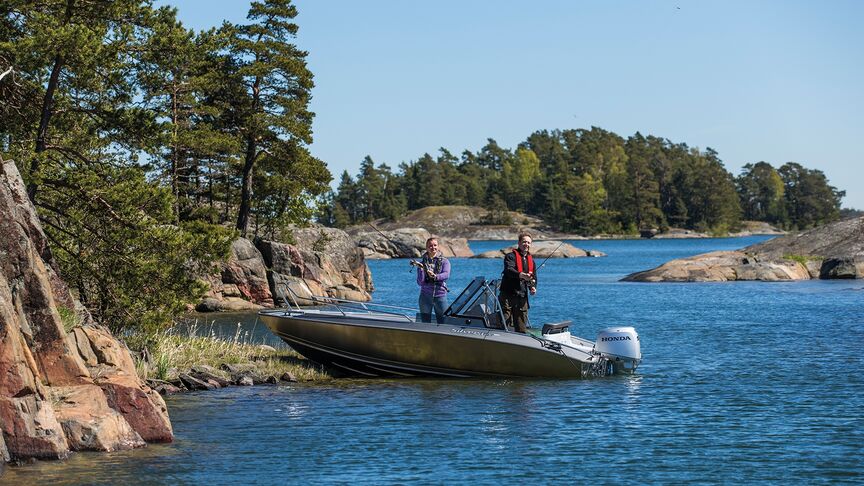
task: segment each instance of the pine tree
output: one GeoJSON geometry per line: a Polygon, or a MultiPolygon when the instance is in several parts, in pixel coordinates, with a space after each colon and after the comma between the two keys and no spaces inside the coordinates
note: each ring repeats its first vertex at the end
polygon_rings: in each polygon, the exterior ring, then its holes
{"type": "Polygon", "coordinates": [[[292,217],[304,216],[312,198],[325,192],[330,176],[324,163],[309,154],[307,147],[312,141],[311,123],[314,115],[308,109],[313,81],[305,59],[307,54],[291,42],[299,29],[292,21],[298,12],[289,0],[267,0],[252,3],[248,17],[252,23],[225,27],[230,41],[223,74],[233,82],[233,87],[223,93],[223,99],[230,109],[223,116],[232,123],[225,128],[234,128],[242,140],[241,192],[236,227],[244,237],[250,230],[250,216],[257,201],[261,206],[262,216],[278,222],[285,215],[292,217]],[[280,204],[266,206],[268,196],[280,199],[280,204]],[[261,192],[256,195],[254,181],[256,177],[265,179],[257,186],[261,192]]]}

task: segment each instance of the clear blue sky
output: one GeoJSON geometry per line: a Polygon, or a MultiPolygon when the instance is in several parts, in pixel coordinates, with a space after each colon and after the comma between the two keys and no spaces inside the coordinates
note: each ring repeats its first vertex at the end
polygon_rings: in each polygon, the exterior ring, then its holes
{"type": "MultiPolygon", "coordinates": [[[[297,0],[298,45],[309,52],[307,61],[316,81],[311,109],[315,112],[313,154],[326,162],[337,181],[343,169],[355,176],[365,155],[393,167],[444,147],[458,155],[465,149],[476,151],[490,138],[511,149],[536,130],[600,127],[626,137],[638,131],[696,147],[717,149],[728,170],[737,176],[743,164],[764,160],[777,167],[790,160],[824,172],[832,185],[848,192],[843,206],[864,209],[864,33],[864,1],[785,1],[601,0],[588,1],[440,0],[433,2],[389,0],[297,0]]],[[[198,29],[245,20],[249,3],[242,0],[157,0],[177,7],[183,24],[198,29]]]]}

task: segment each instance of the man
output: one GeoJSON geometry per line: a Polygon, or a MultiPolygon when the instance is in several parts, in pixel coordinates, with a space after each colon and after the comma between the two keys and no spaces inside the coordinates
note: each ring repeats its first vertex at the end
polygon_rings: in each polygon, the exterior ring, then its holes
{"type": "Polygon", "coordinates": [[[500,287],[499,300],[506,324],[511,326],[516,332],[525,333],[527,328],[529,303],[528,295],[536,295],[537,277],[535,263],[530,251],[533,238],[528,232],[521,232],[518,237],[518,248],[504,257],[504,270],[500,287]]]}
{"type": "Polygon", "coordinates": [[[419,306],[421,321],[426,322],[431,322],[431,315],[434,308],[437,323],[443,323],[443,316],[447,306],[447,289],[446,282],[450,274],[450,262],[440,253],[438,240],[433,237],[426,240],[426,252],[423,256],[417,271],[417,283],[420,287],[419,306]]]}

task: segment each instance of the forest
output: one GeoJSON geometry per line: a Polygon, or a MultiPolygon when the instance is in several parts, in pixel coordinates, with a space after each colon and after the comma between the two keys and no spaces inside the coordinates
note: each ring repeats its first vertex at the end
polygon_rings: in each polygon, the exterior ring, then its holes
{"type": "Polygon", "coordinates": [[[229,254],[231,241],[238,236],[272,235],[285,225],[309,221],[316,198],[325,193],[331,178],[325,163],[310,154],[313,114],[308,108],[314,78],[306,65],[306,53],[293,44],[299,28],[292,20],[298,13],[289,0],[268,0],[251,4],[246,24],[228,24],[196,33],[180,24],[173,7],[154,8],[149,0],[10,0],[0,3],[0,149],[4,160],[15,160],[50,242],[52,255],[63,276],[95,317],[115,329],[160,327],[204,293],[203,284],[196,277],[229,254]]]}
{"type": "Polygon", "coordinates": [[[397,171],[366,156],[355,178],[343,172],[337,190],[326,195],[318,218],[325,224],[340,227],[381,218],[395,220],[409,210],[432,205],[474,205],[490,209],[489,224],[510,224],[508,210],[540,216],[558,230],[587,236],[601,234],[636,234],[642,229],[687,228],[721,235],[738,228],[742,220],[764,221],[785,229],[805,229],[838,219],[843,192],[831,186],[823,173],[790,161],[777,168],[764,161],[747,164],[737,177],[726,170],[717,152],[710,148],[701,150],[660,137],[638,133],[626,138],[594,126],[589,129],[545,130],[534,132],[514,150],[502,148],[492,138],[476,153],[466,150],[458,157],[443,148],[436,158],[427,153],[413,161],[399,164],[397,171]]]}
{"type": "Polygon", "coordinates": [[[297,8],[288,0],[252,2],[246,22],[197,31],[184,27],[171,7],[157,8],[148,0],[5,0],[0,6],[0,148],[4,161],[14,160],[50,242],[51,259],[90,313],[116,331],[158,329],[203,295],[205,285],[197,278],[227,256],[236,237],[290,240],[290,225],[318,222],[339,227],[380,218],[395,219],[408,211],[430,205],[465,204],[492,208],[488,223],[506,222],[508,209],[539,215],[562,231],[585,234],[637,232],[640,228],[673,226],[722,232],[736,227],[743,218],[768,221],[785,228],[804,228],[836,219],[843,193],[830,186],[822,173],[790,162],[776,169],[764,162],[750,164],[737,179],[725,170],[717,152],[638,133],[626,139],[601,129],[537,131],[511,151],[491,140],[478,152],[425,154],[394,169],[365,158],[356,177],[343,173],[336,191],[330,190],[331,175],[325,162],[311,155],[314,113],[308,108],[315,82],[306,62],[307,53],[297,47],[297,8]]]}

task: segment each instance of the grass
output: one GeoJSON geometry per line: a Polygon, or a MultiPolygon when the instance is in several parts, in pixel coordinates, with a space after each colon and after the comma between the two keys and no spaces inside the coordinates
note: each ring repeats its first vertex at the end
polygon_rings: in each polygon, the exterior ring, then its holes
{"type": "Polygon", "coordinates": [[[78,325],[80,320],[73,309],[71,309],[58,305],[57,308],[58,313],[61,319],[62,324],[66,333],[70,332],[72,329],[78,325]]]}
{"type": "Polygon", "coordinates": [[[808,255],[788,254],[783,255],[783,259],[789,260],[797,262],[806,267],[808,261],[819,261],[823,260],[823,257],[819,256],[808,255]]]}
{"type": "Polygon", "coordinates": [[[264,376],[272,375],[278,378],[284,373],[289,372],[299,381],[328,381],[334,379],[319,366],[307,360],[289,348],[285,347],[278,349],[268,346],[251,342],[248,331],[243,331],[238,323],[237,330],[232,338],[217,337],[211,326],[210,332],[202,335],[201,330],[197,324],[190,326],[178,326],[146,336],[131,336],[126,340],[131,349],[141,350],[146,349],[144,353],[134,353],[137,373],[144,380],[153,378],[168,381],[176,380],[179,374],[188,372],[195,365],[208,365],[218,370],[222,364],[230,364],[253,363],[255,372],[264,376]]]}

